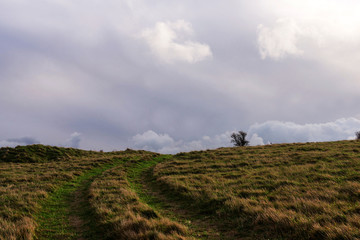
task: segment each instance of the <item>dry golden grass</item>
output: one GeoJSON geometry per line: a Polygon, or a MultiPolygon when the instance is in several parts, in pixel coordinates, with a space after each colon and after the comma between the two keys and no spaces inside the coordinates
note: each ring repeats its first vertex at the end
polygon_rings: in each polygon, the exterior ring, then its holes
{"type": "Polygon", "coordinates": [[[22,163],[21,159],[14,159],[15,162],[0,162],[0,240],[17,239],[33,239],[34,234],[37,226],[35,216],[39,209],[42,202],[53,192],[59,187],[65,183],[74,179],[85,172],[108,163],[113,162],[113,157],[124,157],[131,156],[131,153],[121,152],[106,154],[95,156],[90,158],[84,157],[74,157],[65,161],[59,161],[28,163],[22,163]]]}
{"type": "MultiPolygon", "coordinates": [[[[185,202],[189,206],[188,210],[217,220],[223,236],[235,236],[242,239],[360,239],[360,141],[343,141],[339,142],[296,144],[284,144],[254,147],[230,148],[177,154],[171,159],[158,164],[151,172],[155,180],[154,186],[162,185],[165,200],[185,202]],[[220,222],[228,224],[225,228],[220,222]]],[[[156,163],[155,154],[142,151],[129,151],[113,153],[86,153],[81,157],[82,152],[77,150],[51,149],[41,147],[42,154],[22,148],[20,155],[5,148],[0,165],[0,240],[32,239],[38,231],[35,215],[40,212],[40,206],[63,186],[103,166],[114,167],[114,157],[123,159],[121,165],[94,176],[83,191],[89,195],[88,203],[95,214],[98,226],[104,239],[192,239],[186,227],[160,214],[146,204],[146,193],[141,191],[141,185],[136,176],[151,168],[156,163]],[[50,152],[51,157],[42,160],[43,153],[50,152]],[[56,157],[57,151],[61,151],[62,161],[56,157]],[[24,159],[12,159],[24,155],[24,159]]]]}
{"type": "Polygon", "coordinates": [[[154,175],[159,183],[166,188],[168,193],[174,194],[188,200],[194,208],[201,209],[205,213],[225,219],[233,219],[228,231],[236,229],[240,236],[258,239],[360,239],[359,221],[360,217],[360,141],[345,141],[340,142],[296,144],[284,144],[254,147],[229,148],[178,154],[172,160],[157,165],[154,170],[154,175]]]}
{"type": "Polygon", "coordinates": [[[127,178],[126,166],[124,165],[108,170],[102,174],[102,176],[92,183],[90,189],[90,203],[100,220],[102,228],[104,229],[104,239],[125,239],[129,240],[150,239],[164,240],[187,239],[192,239],[187,236],[187,231],[186,227],[163,216],[141,201],[138,196],[131,188],[127,178]]]}
{"type": "MultiPolygon", "coordinates": [[[[159,155],[143,151],[136,151],[128,150],[123,152],[105,153],[85,152],[72,149],[53,148],[46,146],[37,145],[15,149],[0,149],[3,154],[0,164],[0,240],[33,239],[35,235],[44,237],[39,230],[37,222],[37,216],[40,212],[42,204],[59,189],[83,175],[103,166],[114,167],[114,162],[119,163],[120,167],[107,171],[97,180],[93,182],[89,190],[90,200],[86,198],[98,218],[94,220],[96,226],[100,228],[105,239],[186,239],[186,228],[179,224],[159,215],[148,206],[140,201],[139,197],[133,192],[125,179],[126,175],[124,169],[128,166],[146,157],[150,159],[159,155]],[[59,159],[56,155],[58,151],[65,159],[59,159]],[[113,159],[123,159],[121,161],[113,159]]],[[[53,229],[45,229],[51,232],[53,229]]]]}
{"type": "Polygon", "coordinates": [[[9,221],[6,221],[4,218],[0,218],[0,239],[5,240],[9,240],[28,239],[32,239],[33,235],[34,235],[35,229],[36,224],[35,224],[34,220],[28,217],[24,216],[25,217],[20,217],[19,220],[13,222],[9,221]]]}

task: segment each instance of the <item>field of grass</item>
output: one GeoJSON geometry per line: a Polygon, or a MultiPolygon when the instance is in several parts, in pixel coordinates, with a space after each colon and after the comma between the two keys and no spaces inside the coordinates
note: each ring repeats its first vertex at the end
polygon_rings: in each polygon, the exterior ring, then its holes
{"type": "Polygon", "coordinates": [[[336,142],[293,144],[281,144],[251,147],[224,148],[171,155],[162,155],[150,152],[129,150],[109,153],[35,145],[24,147],[0,149],[0,240],[31,239],[207,239],[360,239],[360,141],[341,141],[336,142]]]}
{"type": "Polygon", "coordinates": [[[38,144],[26,146],[18,146],[14,148],[6,147],[0,149],[0,162],[17,162],[28,163],[43,162],[62,161],[66,161],[75,158],[94,157],[102,155],[101,153],[94,151],[88,151],[71,148],[66,148],[50,146],[46,146],[38,144]]]}
{"type": "Polygon", "coordinates": [[[25,147],[18,147],[17,149],[5,148],[0,149],[3,157],[0,161],[0,240],[25,239],[75,239],[76,234],[74,229],[69,220],[71,216],[71,198],[74,191],[86,180],[101,174],[101,172],[116,166],[136,156],[146,154],[146,152],[140,151],[129,151],[109,153],[98,153],[94,152],[37,145],[25,147]],[[53,152],[60,152],[58,159],[53,152]]]}
{"type": "Polygon", "coordinates": [[[180,239],[193,239],[187,236],[187,228],[181,224],[161,215],[161,214],[145,203],[137,194],[137,188],[129,178],[137,177],[137,173],[143,168],[149,167],[157,163],[162,158],[156,158],[149,156],[147,157],[140,157],[127,162],[122,165],[104,172],[99,178],[91,184],[90,191],[90,203],[99,219],[104,230],[103,235],[103,239],[126,239],[130,240],[145,239],[173,240],[180,239]]]}
{"type": "Polygon", "coordinates": [[[177,195],[181,199],[189,202],[191,209],[200,210],[199,214],[209,215],[216,219],[228,221],[228,231],[237,231],[237,238],[246,239],[360,239],[360,141],[344,141],[338,142],[272,145],[253,147],[230,148],[177,154],[172,161],[161,163],[156,166],[153,173],[165,194],[177,195]]]}

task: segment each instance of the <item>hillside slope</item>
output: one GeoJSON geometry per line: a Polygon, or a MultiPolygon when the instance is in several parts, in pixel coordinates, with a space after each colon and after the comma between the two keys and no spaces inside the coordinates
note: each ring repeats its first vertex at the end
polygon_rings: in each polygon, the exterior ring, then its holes
{"type": "Polygon", "coordinates": [[[155,157],[160,154],[143,151],[135,151],[131,150],[107,153],[80,150],[39,145],[11,148],[1,148],[0,173],[0,240],[15,240],[22,239],[26,240],[37,239],[77,239],[86,237],[86,239],[100,239],[95,236],[102,236],[108,229],[100,227],[99,218],[94,216],[96,210],[89,202],[90,198],[89,193],[90,184],[98,178],[104,171],[121,166],[127,162],[139,161],[146,157],[155,157]],[[97,228],[102,229],[99,234],[97,228]]]}
{"type": "Polygon", "coordinates": [[[21,147],[0,149],[0,240],[31,239],[185,239],[300,239],[360,239],[360,141],[340,141],[335,142],[292,144],[281,144],[251,147],[223,148],[212,150],[165,155],[143,151],[129,150],[109,153],[36,145],[21,147]]]}
{"type": "Polygon", "coordinates": [[[39,144],[33,144],[35,145],[22,146],[18,146],[14,148],[8,147],[0,148],[0,162],[18,162],[29,163],[42,162],[59,161],[68,160],[71,158],[95,156],[99,155],[99,153],[94,151],[88,151],[71,148],[58,147],[52,146],[46,146],[39,144]]]}
{"type": "Polygon", "coordinates": [[[191,209],[206,216],[210,216],[219,223],[226,222],[224,228],[223,235],[236,231],[236,238],[247,239],[360,239],[360,141],[343,141],[337,142],[295,144],[283,144],[252,147],[224,148],[213,150],[177,154],[171,161],[158,164],[153,170],[153,174],[158,184],[164,188],[163,193],[170,197],[175,195],[182,201],[187,202],[191,209]]]}

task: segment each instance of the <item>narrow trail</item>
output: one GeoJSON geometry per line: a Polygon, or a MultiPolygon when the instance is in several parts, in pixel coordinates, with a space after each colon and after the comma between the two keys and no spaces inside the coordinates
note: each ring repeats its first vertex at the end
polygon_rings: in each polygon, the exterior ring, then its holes
{"type": "Polygon", "coordinates": [[[93,240],[101,239],[101,233],[97,227],[95,220],[94,222],[95,217],[88,201],[88,194],[89,188],[91,184],[101,173],[106,170],[102,170],[102,171],[98,173],[90,178],[83,181],[77,189],[72,193],[70,207],[71,212],[69,218],[69,222],[73,229],[77,232],[78,235],[77,240],[86,240],[95,239],[93,240]]]}
{"type": "Polygon", "coordinates": [[[175,217],[178,221],[189,227],[192,232],[193,236],[200,239],[211,239],[215,240],[226,239],[234,239],[233,237],[227,238],[220,233],[218,227],[212,219],[205,215],[200,214],[189,206],[187,203],[178,202],[177,199],[166,196],[159,188],[156,184],[155,180],[152,175],[152,168],[146,170],[140,180],[143,186],[143,191],[147,194],[153,196],[153,198],[160,202],[162,206],[161,211],[163,215],[167,215],[171,217],[175,217]]]}
{"type": "Polygon", "coordinates": [[[162,215],[187,226],[191,234],[194,238],[215,240],[240,239],[233,234],[228,232],[225,236],[222,230],[218,220],[202,214],[185,202],[175,198],[163,192],[154,178],[152,173],[154,166],[158,163],[166,160],[169,156],[165,155],[151,159],[128,164],[126,162],[119,160],[113,162],[91,170],[79,176],[75,179],[63,185],[51,194],[42,204],[41,211],[36,215],[37,225],[35,240],[97,240],[102,239],[102,233],[97,224],[96,218],[93,212],[88,201],[88,194],[89,188],[92,182],[105,171],[115,167],[123,163],[127,171],[127,178],[131,187],[139,197],[141,201],[145,203],[162,215]]]}
{"type": "Polygon", "coordinates": [[[203,239],[216,240],[239,239],[234,233],[228,232],[224,235],[218,220],[202,214],[190,207],[188,203],[182,202],[163,193],[158,185],[152,174],[153,168],[157,163],[162,161],[162,158],[151,163],[149,162],[145,163],[141,162],[135,166],[131,167],[128,172],[128,179],[133,189],[138,195],[140,199],[162,215],[187,226],[190,231],[192,236],[199,239],[203,239]]]}
{"type": "Polygon", "coordinates": [[[52,193],[42,204],[41,210],[36,217],[38,225],[36,232],[35,239],[40,240],[68,240],[72,239],[83,240],[96,240],[101,239],[101,234],[97,229],[92,210],[89,205],[87,199],[89,186],[101,173],[122,163],[122,161],[116,161],[91,170],[90,170],[72,181],[63,185],[52,193]]]}

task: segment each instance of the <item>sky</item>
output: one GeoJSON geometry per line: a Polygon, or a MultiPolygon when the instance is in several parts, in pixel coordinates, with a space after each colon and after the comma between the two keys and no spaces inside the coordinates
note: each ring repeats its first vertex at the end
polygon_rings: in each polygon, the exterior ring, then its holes
{"type": "Polygon", "coordinates": [[[170,153],[230,146],[230,133],[241,130],[246,131],[251,145],[275,143],[326,141],[354,139],[356,131],[360,130],[360,30],[360,2],[353,0],[292,0],[225,1],[106,0],[0,0],[0,147],[40,143],[50,145],[109,151],[130,148],[170,153]]]}

